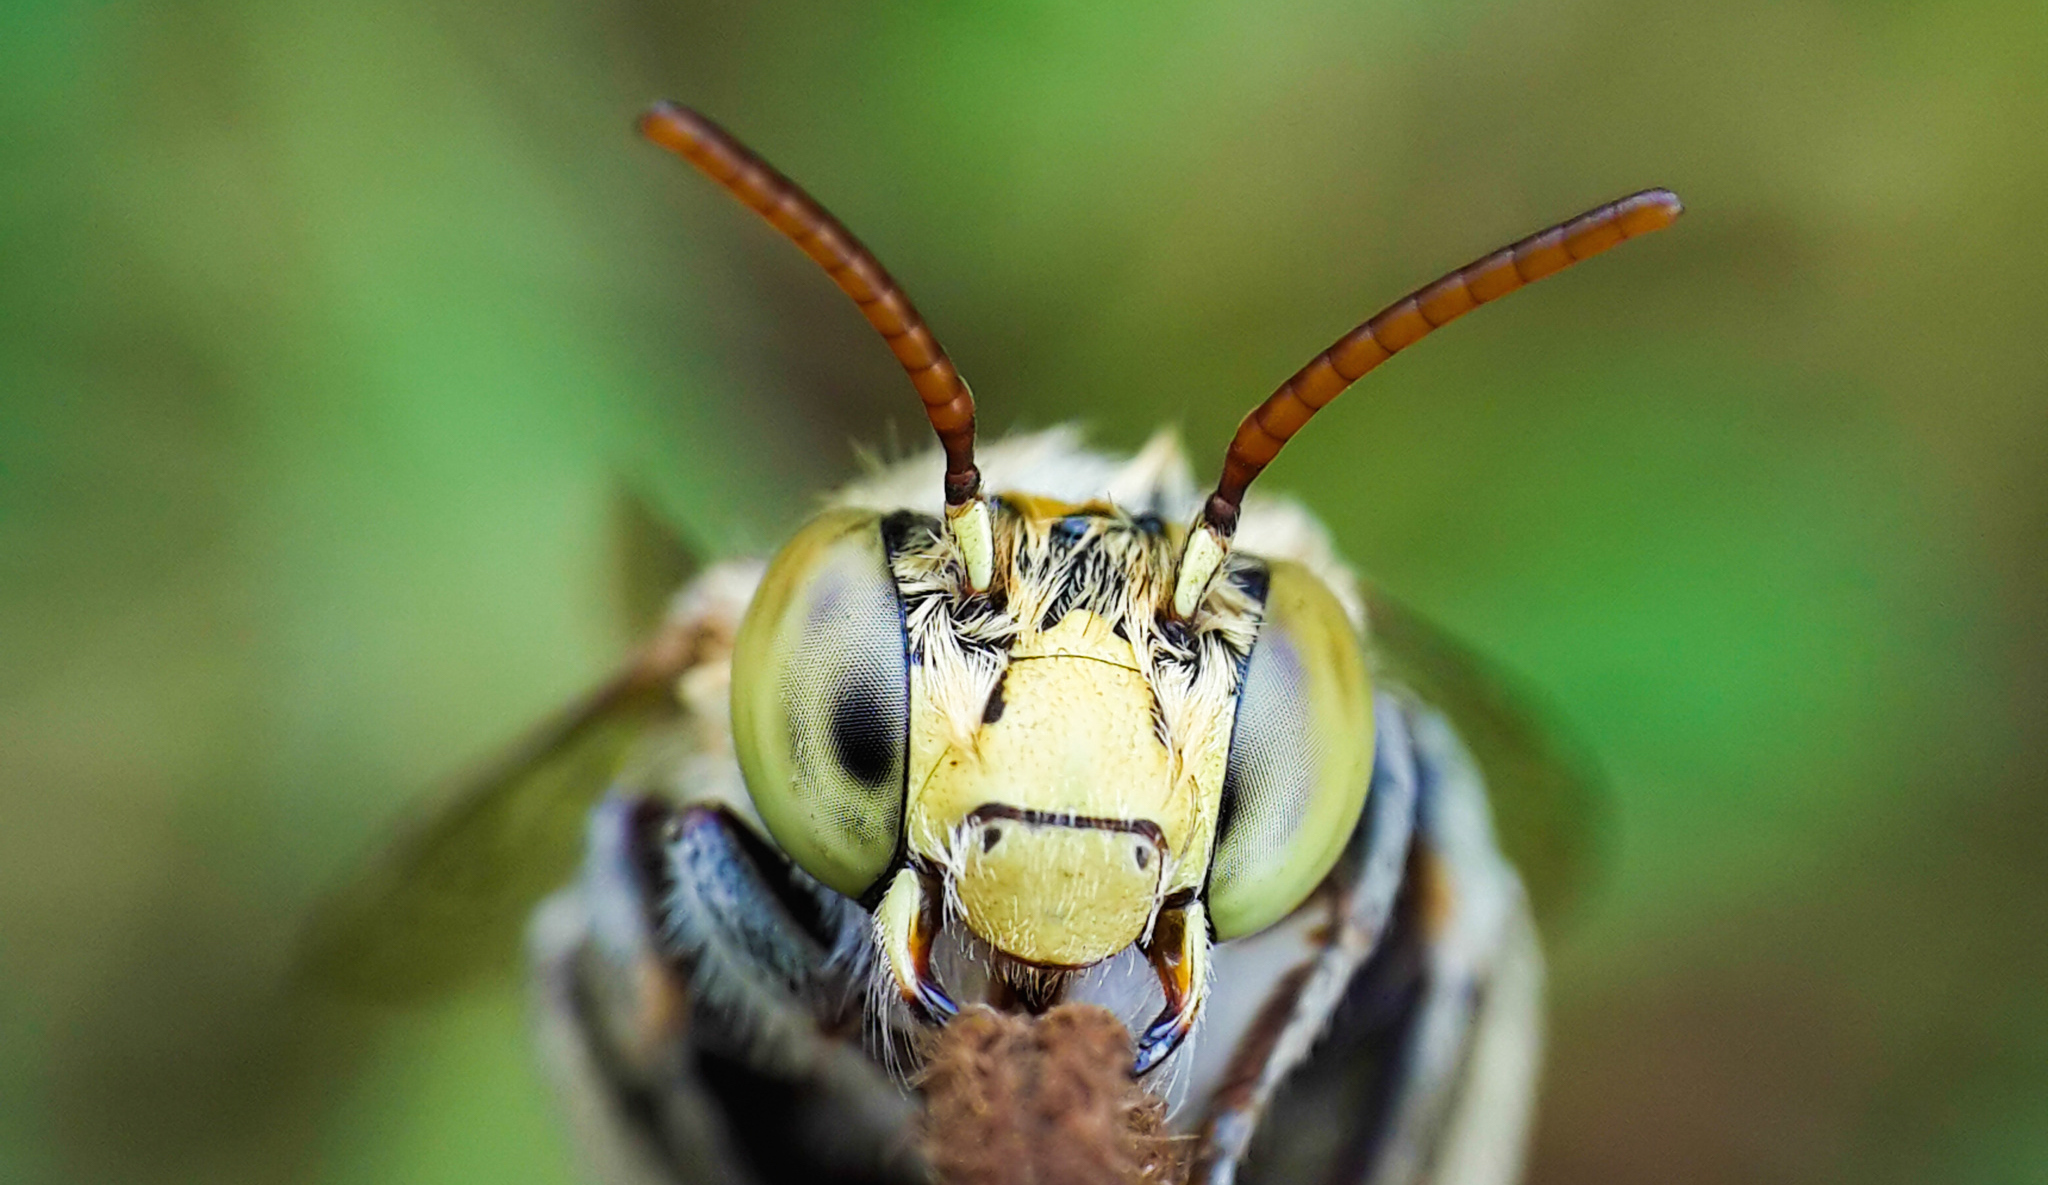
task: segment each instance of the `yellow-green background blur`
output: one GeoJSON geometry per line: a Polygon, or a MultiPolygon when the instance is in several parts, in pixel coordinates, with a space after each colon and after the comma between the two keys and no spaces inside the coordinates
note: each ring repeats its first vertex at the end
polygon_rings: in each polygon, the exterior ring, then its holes
{"type": "Polygon", "coordinates": [[[576,1168],[523,1037],[519,986],[509,976],[437,1008],[392,1014],[294,999],[280,987],[304,911],[416,799],[607,669],[645,615],[619,575],[620,490],[639,490],[707,557],[770,547],[857,458],[923,442],[914,397],[880,344],[803,257],[629,128],[645,101],[671,95],[709,110],[818,192],[905,280],[979,393],[988,432],[1079,419],[1112,448],[1175,422],[1207,466],[1245,408],[1360,317],[1445,268],[1598,201],[1660,183],[1689,203],[1680,224],[1461,323],[1374,376],[1302,435],[1265,481],[1306,494],[1363,567],[1549,693],[1612,773],[1599,886],[1555,944],[1553,1049],[1532,1171],[1536,1182],[2048,1182],[2048,809],[2044,809],[2048,488],[2048,17],[2039,6],[1796,1],[758,6],[734,2],[9,3],[0,12],[0,1181],[563,1182],[576,1168]]]}

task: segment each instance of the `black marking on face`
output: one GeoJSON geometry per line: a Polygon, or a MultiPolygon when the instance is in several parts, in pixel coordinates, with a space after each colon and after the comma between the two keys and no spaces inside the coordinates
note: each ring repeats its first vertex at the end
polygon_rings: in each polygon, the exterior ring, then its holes
{"type": "Polygon", "coordinates": [[[1220,799],[1212,846],[1220,847],[1224,836],[1229,835],[1241,808],[1242,797],[1238,791],[1238,784],[1227,769],[1224,784],[1220,799]]]}
{"type": "Polygon", "coordinates": [[[1008,669],[1007,667],[998,679],[985,705],[982,720],[984,725],[996,723],[1002,716],[1006,706],[1005,691],[1008,669]]]}
{"type": "Polygon", "coordinates": [[[983,836],[988,834],[987,824],[993,820],[1015,821],[1030,826],[1055,826],[1131,833],[1147,839],[1162,852],[1170,850],[1160,825],[1145,819],[1120,819],[1078,815],[1065,812],[1054,812],[990,803],[977,808],[966,816],[965,823],[969,826],[984,825],[983,836]]]}
{"type": "Polygon", "coordinates": [[[934,546],[941,536],[942,524],[937,518],[904,509],[885,516],[879,522],[886,554],[892,557],[908,551],[924,550],[934,546]]]}
{"type": "MultiPolygon", "coordinates": [[[[1243,774],[1234,761],[1239,755],[1236,743],[1237,720],[1234,715],[1232,723],[1232,741],[1227,762],[1214,835],[1218,846],[1229,833],[1241,807],[1240,785],[1243,774]]],[[[1234,565],[1227,570],[1227,578],[1248,596],[1256,599],[1260,606],[1262,624],[1265,602],[1270,592],[1271,574],[1269,568],[1262,562],[1240,566],[1234,565]]],[[[1234,686],[1242,692],[1254,645],[1236,656],[1234,686]]]]}
{"type": "Polygon", "coordinates": [[[1263,606],[1269,594],[1271,577],[1270,570],[1264,562],[1239,565],[1229,565],[1226,570],[1227,578],[1250,599],[1263,606]]]}
{"type": "Polygon", "coordinates": [[[1089,524],[1101,524],[1102,528],[1091,536],[1081,536],[1086,541],[1055,552],[1054,561],[1060,567],[1054,576],[1058,582],[1039,626],[1040,630],[1050,630],[1075,609],[1086,609],[1108,618],[1123,599],[1130,578],[1116,552],[1106,544],[1112,532],[1119,529],[1115,521],[1103,516],[1077,516],[1062,519],[1054,525],[1054,539],[1059,540],[1062,528],[1078,519],[1089,524]]]}
{"type": "Polygon", "coordinates": [[[1172,615],[1168,609],[1162,609],[1155,618],[1155,628],[1162,642],[1170,649],[1177,652],[1190,653],[1194,650],[1195,636],[1190,624],[1172,615]]]}

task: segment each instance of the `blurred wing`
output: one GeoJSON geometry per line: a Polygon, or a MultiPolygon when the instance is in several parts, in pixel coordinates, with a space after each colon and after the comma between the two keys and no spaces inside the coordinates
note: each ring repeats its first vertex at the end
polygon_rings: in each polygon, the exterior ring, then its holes
{"type": "Polygon", "coordinates": [[[301,981],[358,996],[391,1000],[415,999],[457,987],[475,976],[516,966],[525,918],[538,899],[568,881],[580,855],[585,818],[594,801],[610,786],[634,773],[622,767],[664,724],[681,718],[675,682],[692,658],[690,638],[665,630],[619,673],[540,728],[403,828],[396,840],[316,912],[301,951],[301,981]]]}
{"type": "Polygon", "coordinates": [[[1367,586],[1366,603],[1377,677],[1407,688],[1448,717],[1484,773],[1500,847],[1522,875],[1539,919],[1552,922],[1587,887],[1593,868],[1598,817],[1605,799],[1603,778],[1589,754],[1521,682],[1498,669],[1432,623],[1378,589],[1367,586]]]}
{"type": "Polygon", "coordinates": [[[315,912],[303,939],[296,970],[300,983],[365,998],[406,1001],[450,990],[473,978],[517,966],[528,913],[541,897],[568,882],[582,852],[586,817],[594,801],[615,784],[645,788],[663,751],[659,741],[683,714],[675,693],[680,676],[703,656],[705,619],[669,613],[680,586],[698,565],[655,504],[631,487],[614,491],[611,539],[613,593],[627,629],[652,633],[650,641],[615,674],[415,814],[386,846],[315,912]]]}

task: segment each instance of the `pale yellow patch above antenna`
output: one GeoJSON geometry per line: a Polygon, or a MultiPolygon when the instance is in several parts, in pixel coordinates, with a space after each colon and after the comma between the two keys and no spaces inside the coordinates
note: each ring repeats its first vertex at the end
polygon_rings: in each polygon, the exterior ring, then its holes
{"type": "Polygon", "coordinates": [[[1211,526],[1202,522],[1191,532],[1178,569],[1173,604],[1174,615],[1183,619],[1190,617],[1206,592],[1210,581],[1222,565],[1228,550],[1226,540],[1211,526]]]}
{"type": "Polygon", "coordinates": [[[947,507],[947,522],[956,542],[961,550],[971,590],[978,593],[987,591],[992,581],[994,562],[993,535],[988,505],[985,498],[976,496],[961,507],[947,507]]]}

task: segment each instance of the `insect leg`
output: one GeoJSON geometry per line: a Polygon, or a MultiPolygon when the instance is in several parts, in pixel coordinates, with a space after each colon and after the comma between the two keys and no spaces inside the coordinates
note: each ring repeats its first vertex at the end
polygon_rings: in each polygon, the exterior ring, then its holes
{"type": "Polygon", "coordinates": [[[1299,912],[1326,908],[1332,916],[1315,931],[1304,957],[1275,978],[1259,1001],[1241,1001],[1228,998],[1243,971],[1268,960],[1266,946],[1288,939],[1286,922],[1271,935],[1225,944],[1215,955],[1218,972],[1212,1014],[1227,1004],[1232,1012],[1252,1015],[1231,1034],[1230,1056],[1209,1096],[1202,1149],[1191,1180],[1211,1185],[1228,1185],[1264,1122],[1275,1093],[1315,1048],[1334,1011],[1367,960],[1384,939],[1403,878],[1416,818],[1417,770],[1405,711],[1392,696],[1375,696],[1376,747],[1372,782],[1361,821],[1326,884],[1299,912]]]}
{"type": "Polygon", "coordinates": [[[863,910],[800,873],[726,808],[710,804],[675,809],[651,800],[614,799],[594,813],[583,879],[544,911],[533,942],[541,981],[543,1042],[565,1074],[572,1108],[598,1113],[583,1133],[607,1168],[621,1163],[657,1166],[662,1171],[623,1179],[639,1181],[915,1180],[920,1170],[908,1163],[910,1106],[861,1049],[858,1009],[873,956],[863,910]]]}
{"type": "Polygon", "coordinates": [[[1379,943],[1321,1014],[1323,1032],[1308,1055],[1287,1070],[1255,1135],[1240,1148],[1241,1161],[1226,1173],[1221,1158],[1209,1162],[1206,1182],[1319,1180],[1401,1185],[1427,1180],[1499,1185],[1512,1180],[1520,1161],[1537,1058],[1541,961],[1520,883],[1495,846],[1483,785],[1469,756],[1441,716],[1407,703],[1400,716],[1415,779],[1414,833],[1405,853],[1398,898],[1379,943]]]}
{"type": "Polygon", "coordinates": [[[671,814],[653,801],[612,799],[593,811],[580,881],[542,903],[529,929],[528,950],[534,988],[534,1022],[542,1060],[566,1105],[579,1142],[601,1179],[640,1185],[664,1185],[677,1179],[731,1182],[746,1180],[722,1134],[719,1108],[691,1070],[689,972],[666,958],[660,947],[656,918],[658,881],[650,874],[671,814]]]}
{"type": "Polygon", "coordinates": [[[1528,902],[1518,876],[1497,848],[1484,785],[1468,752],[1442,715],[1418,709],[1411,716],[1422,781],[1409,899],[1416,972],[1407,1022],[1390,1032],[1384,1056],[1388,1087],[1385,1117],[1375,1136],[1353,1141],[1344,1179],[1381,1185],[1400,1185],[1427,1180],[1506,1185],[1518,1176],[1527,1138],[1541,1043],[1542,959],[1528,902]]]}

